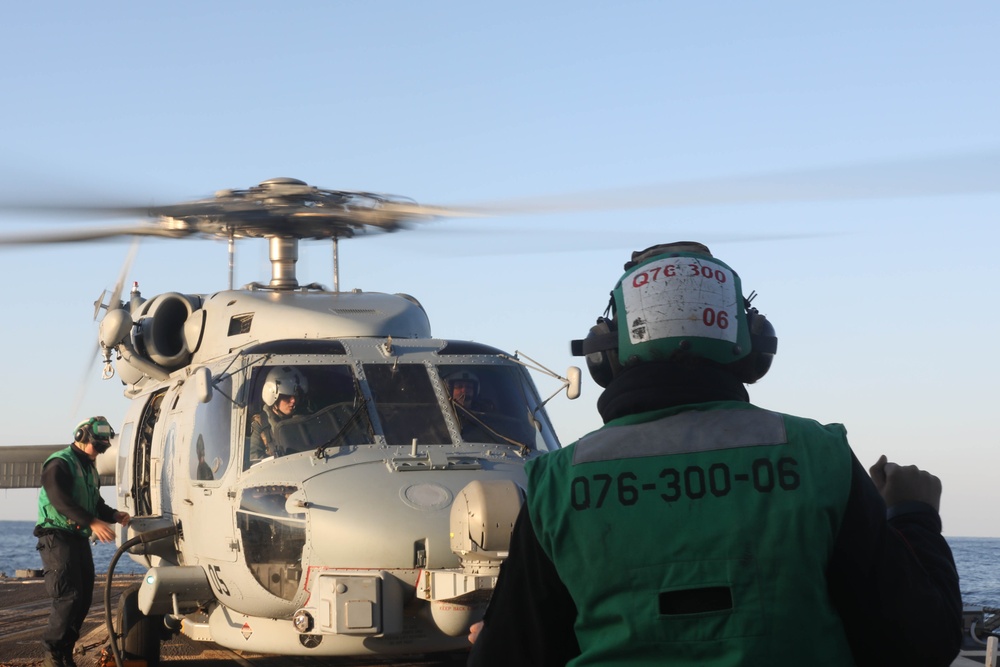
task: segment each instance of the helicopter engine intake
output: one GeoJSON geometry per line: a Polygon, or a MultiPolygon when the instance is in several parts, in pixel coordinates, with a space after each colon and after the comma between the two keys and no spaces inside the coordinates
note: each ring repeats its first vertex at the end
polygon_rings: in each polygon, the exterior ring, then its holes
{"type": "Polygon", "coordinates": [[[194,312],[201,307],[201,298],[177,293],[165,293],[145,302],[137,315],[139,348],[148,358],[159,366],[171,371],[183,367],[190,362],[193,350],[189,349],[185,333],[185,324],[194,312]]]}

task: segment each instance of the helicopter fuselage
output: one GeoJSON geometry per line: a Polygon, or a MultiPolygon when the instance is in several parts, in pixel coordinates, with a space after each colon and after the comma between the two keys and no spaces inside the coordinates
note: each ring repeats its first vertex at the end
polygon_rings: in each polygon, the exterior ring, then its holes
{"type": "Polygon", "coordinates": [[[119,436],[116,467],[118,505],[135,517],[120,543],[147,530],[174,525],[177,535],[147,544],[131,557],[150,568],[139,593],[139,607],[146,615],[173,618],[187,635],[235,648],[270,653],[316,655],[419,652],[462,648],[468,625],[480,616],[496,577],[522,497],[525,461],[560,446],[525,367],[512,357],[484,344],[432,338],[426,313],[411,296],[366,293],[230,290],[208,296],[167,294],[145,301],[133,298],[128,338],[103,343],[120,351],[117,369],[132,402],[119,436]],[[265,383],[274,369],[294,370],[306,386],[292,414],[279,414],[263,401],[265,383]],[[451,377],[473,378],[474,396],[453,394],[451,377]]]}

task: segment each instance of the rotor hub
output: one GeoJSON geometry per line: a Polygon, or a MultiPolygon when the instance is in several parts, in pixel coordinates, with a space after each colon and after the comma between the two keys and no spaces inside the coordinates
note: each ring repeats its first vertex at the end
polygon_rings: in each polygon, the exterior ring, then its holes
{"type": "Polygon", "coordinates": [[[279,177],[263,181],[258,185],[242,190],[234,189],[218,191],[213,198],[149,209],[149,214],[158,218],[159,226],[170,231],[228,238],[348,238],[371,230],[396,231],[408,219],[427,217],[414,212],[415,202],[398,197],[371,193],[320,189],[295,178],[279,177]]]}

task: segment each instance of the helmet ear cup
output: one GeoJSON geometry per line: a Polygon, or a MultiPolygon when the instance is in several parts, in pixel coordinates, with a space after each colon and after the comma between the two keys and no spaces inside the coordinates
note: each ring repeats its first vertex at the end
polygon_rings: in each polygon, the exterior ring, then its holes
{"type": "Polygon", "coordinates": [[[740,378],[744,383],[751,384],[762,378],[769,370],[777,350],[777,338],[775,329],[765,316],[759,313],[757,309],[751,307],[746,310],[746,318],[751,340],[751,352],[741,368],[740,378]]]}
{"type": "Polygon", "coordinates": [[[585,354],[588,370],[596,383],[600,386],[606,388],[621,369],[618,352],[617,339],[617,324],[615,320],[601,317],[592,328],[583,342],[583,350],[585,354]]]}
{"type": "Polygon", "coordinates": [[[115,435],[113,429],[103,416],[96,416],[82,422],[77,425],[74,435],[74,441],[84,445],[89,444],[94,444],[99,453],[102,453],[110,447],[110,439],[115,435]]]}

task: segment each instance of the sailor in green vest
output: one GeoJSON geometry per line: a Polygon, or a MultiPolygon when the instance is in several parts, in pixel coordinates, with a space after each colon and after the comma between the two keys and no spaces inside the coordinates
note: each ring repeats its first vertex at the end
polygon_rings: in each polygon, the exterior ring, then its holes
{"type": "Polygon", "coordinates": [[[43,638],[44,652],[43,667],[76,667],[72,651],[92,602],[95,574],[90,539],[106,542],[115,540],[114,522],[126,526],[131,518],[128,513],[114,510],[107,505],[99,493],[99,477],[95,464],[98,455],[108,450],[114,433],[107,419],[99,416],[80,422],[75,431],[73,444],[52,454],[43,465],[37,524],[33,532],[38,539],[37,548],[42,559],[47,593],[52,599],[52,609],[43,638]]]}
{"type": "Polygon", "coordinates": [[[899,466],[882,457],[868,475],[851,451],[844,427],[761,409],[750,403],[746,387],[766,374],[778,347],[774,328],[743,294],[739,275],[699,243],[674,243],[633,253],[605,311],[584,341],[574,341],[574,354],[585,355],[593,379],[605,389],[597,403],[605,426],[562,449],[529,461],[527,498],[514,529],[510,548],[483,623],[471,629],[470,665],[924,665],[949,665],[960,648],[962,606],[953,556],[941,533],[939,479],[913,466],[899,466]]]}

